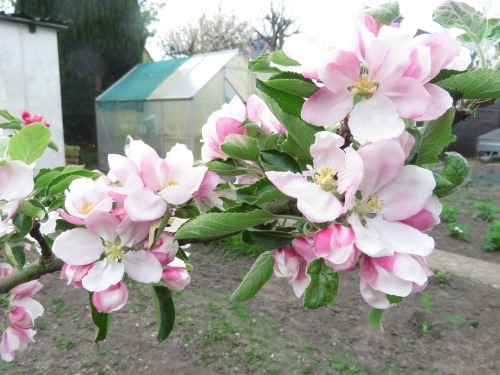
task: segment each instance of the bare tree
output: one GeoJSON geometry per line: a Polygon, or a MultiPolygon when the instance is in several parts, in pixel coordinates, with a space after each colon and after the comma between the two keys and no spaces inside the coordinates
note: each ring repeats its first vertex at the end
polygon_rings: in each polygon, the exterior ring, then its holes
{"type": "Polygon", "coordinates": [[[204,12],[196,22],[188,24],[180,29],[169,31],[161,40],[159,44],[160,48],[164,51],[164,57],[168,56],[173,58],[189,56],[202,53],[238,48],[245,55],[250,55],[252,47],[253,31],[249,23],[245,21],[241,21],[233,14],[228,15],[223,13],[220,5],[217,11],[213,16],[208,16],[204,12]]]}
{"type": "Polygon", "coordinates": [[[289,11],[286,11],[290,4],[284,0],[277,2],[272,0],[270,4],[270,8],[263,16],[260,27],[254,29],[260,39],[264,40],[268,45],[267,50],[270,52],[282,49],[285,39],[286,38],[292,35],[300,32],[299,27],[293,27],[296,20],[292,15],[293,11],[290,6],[289,11]]]}

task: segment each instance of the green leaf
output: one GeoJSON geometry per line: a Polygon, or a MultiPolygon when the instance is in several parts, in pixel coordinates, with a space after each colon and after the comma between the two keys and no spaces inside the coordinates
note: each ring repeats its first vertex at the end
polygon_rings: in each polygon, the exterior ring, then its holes
{"type": "Polygon", "coordinates": [[[387,294],[386,293],[386,297],[388,301],[392,304],[396,304],[402,302],[404,298],[403,297],[387,294]]]}
{"type": "Polygon", "coordinates": [[[422,138],[416,158],[416,164],[419,165],[437,163],[439,157],[443,151],[451,142],[455,141],[456,137],[451,132],[451,128],[455,113],[454,109],[452,107],[440,117],[437,120],[431,121],[424,126],[422,134],[422,138]]]}
{"type": "Polygon", "coordinates": [[[150,242],[149,250],[150,250],[154,249],[161,235],[165,228],[168,224],[170,217],[171,219],[170,211],[166,211],[168,212],[160,219],[162,220],[157,220],[155,224],[151,225],[150,230],[149,237],[147,238],[153,238],[154,240],[151,244],[150,242]]]}
{"type": "Polygon", "coordinates": [[[251,71],[256,72],[273,73],[277,73],[281,72],[281,70],[275,67],[271,67],[271,55],[269,54],[264,54],[254,60],[250,60],[248,64],[248,69],[251,71]]]}
{"type": "Polygon", "coordinates": [[[373,8],[368,8],[367,13],[369,14],[382,25],[387,25],[391,24],[394,20],[400,16],[400,10],[398,2],[391,2],[389,3],[385,3],[373,8]]]}
{"type": "Polygon", "coordinates": [[[273,273],[274,261],[272,257],[272,252],[268,251],[259,256],[252,266],[235,292],[230,297],[230,302],[241,302],[246,301],[254,297],[257,293],[269,279],[273,273]]]}
{"type": "Polygon", "coordinates": [[[443,80],[448,78],[454,75],[461,74],[465,73],[466,71],[455,70],[449,69],[443,69],[429,82],[432,83],[436,83],[443,80]]]}
{"type": "Polygon", "coordinates": [[[42,155],[50,141],[50,131],[41,123],[35,123],[23,128],[19,133],[12,136],[9,145],[9,155],[14,160],[20,160],[28,164],[33,163],[42,155]]]}
{"type": "MultiPolygon", "coordinates": [[[[493,19],[487,19],[487,28],[485,34],[483,38],[480,42],[480,45],[485,54],[490,49],[495,46],[500,42],[500,19],[497,18],[493,19]]],[[[458,36],[457,39],[460,42],[466,47],[470,49],[479,52],[477,44],[476,46],[476,41],[471,38],[468,33],[463,34],[458,36]]]]}
{"type": "Polygon", "coordinates": [[[68,222],[62,219],[57,219],[56,222],[56,231],[61,231],[61,232],[73,229],[80,227],[76,225],[68,222]]]}
{"type": "Polygon", "coordinates": [[[309,284],[306,289],[304,299],[304,306],[309,309],[317,309],[321,307],[330,307],[337,295],[339,279],[338,274],[331,269],[324,261],[321,257],[310,262],[307,267],[307,273],[311,279],[309,284]]]}
{"type": "Polygon", "coordinates": [[[485,68],[481,69],[474,69],[461,74],[456,74],[449,77],[438,82],[439,86],[449,91],[455,98],[474,99],[496,99],[500,98],[500,72],[485,68]]]}
{"type": "Polygon", "coordinates": [[[319,88],[312,80],[304,77],[300,74],[292,72],[284,72],[271,77],[268,81],[263,82],[268,86],[276,89],[296,96],[308,98],[314,94],[319,88]]]}
{"type": "Polygon", "coordinates": [[[3,129],[7,129],[20,130],[24,127],[18,122],[14,121],[9,121],[11,122],[0,123],[0,128],[3,129]]]}
{"type": "Polygon", "coordinates": [[[300,65],[300,63],[290,58],[281,50],[277,51],[276,51],[271,54],[271,61],[276,64],[278,65],[285,66],[296,66],[300,65]]]}
{"type": "Polygon", "coordinates": [[[315,142],[315,133],[323,128],[310,126],[300,118],[301,109],[304,102],[303,98],[298,97],[275,89],[265,85],[262,81],[257,80],[256,85],[261,94],[263,99],[267,104],[271,111],[278,119],[288,131],[288,138],[282,145],[283,150],[292,156],[297,157],[302,164],[300,165],[312,164],[312,158],[310,154],[310,146],[315,142]]]}
{"type": "Polygon", "coordinates": [[[10,238],[10,242],[15,242],[22,241],[31,230],[32,228],[33,221],[31,217],[18,213],[16,213],[13,218],[12,221],[17,230],[17,233],[13,233],[10,238]]]}
{"type": "Polygon", "coordinates": [[[57,152],[58,150],[59,152],[59,147],[51,140],[48,145],[48,147],[52,149],[57,152]]]}
{"type": "Polygon", "coordinates": [[[232,158],[225,161],[221,161],[216,159],[216,160],[209,161],[206,165],[208,168],[208,170],[216,173],[222,176],[238,176],[242,175],[249,174],[250,170],[248,168],[238,167],[232,158]]]}
{"type": "Polygon", "coordinates": [[[225,212],[223,213],[207,213],[191,220],[182,225],[174,236],[174,240],[203,238],[208,241],[211,239],[226,235],[238,233],[245,229],[277,219],[279,216],[263,210],[253,210],[253,211],[234,213],[225,212]]]}
{"type": "Polygon", "coordinates": [[[105,340],[108,332],[111,321],[111,314],[103,313],[99,312],[94,306],[92,302],[92,297],[93,293],[89,291],[89,303],[91,311],[92,320],[96,328],[95,337],[94,341],[97,343],[101,341],[105,340]]]}
{"type": "Polygon", "coordinates": [[[169,336],[173,329],[175,321],[175,308],[171,291],[164,286],[158,286],[152,285],[152,291],[153,307],[155,312],[157,328],[158,333],[157,338],[158,342],[161,343],[169,336]]]}
{"type": "Polygon", "coordinates": [[[33,218],[37,218],[39,221],[43,220],[46,214],[42,204],[38,201],[34,199],[30,201],[22,200],[19,205],[18,212],[22,214],[33,218]]]}
{"type": "Polygon", "coordinates": [[[450,195],[456,192],[462,184],[467,176],[469,171],[468,161],[461,155],[455,152],[446,152],[445,157],[444,167],[439,176],[435,174],[436,182],[436,186],[433,193],[440,198],[450,195]]]}
{"type": "Polygon", "coordinates": [[[287,154],[274,149],[275,150],[266,150],[261,152],[261,160],[270,168],[266,168],[267,170],[278,171],[289,171],[297,173],[301,173],[302,170],[296,160],[287,154]]]}
{"type": "Polygon", "coordinates": [[[65,196],[59,196],[51,202],[48,208],[48,212],[54,211],[55,210],[63,206],[65,202],[65,196]]]}
{"type": "Polygon", "coordinates": [[[482,13],[479,12],[472,7],[464,3],[460,3],[453,1],[446,1],[434,10],[433,16],[434,20],[446,28],[458,28],[466,32],[472,38],[476,37],[480,42],[485,36],[488,22],[482,13]]]}
{"type": "Polygon", "coordinates": [[[222,151],[229,156],[237,159],[254,161],[258,160],[259,155],[260,151],[258,140],[244,135],[235,134],[231,134],[226,137],[223,144],[221,146],[222,151]]]}
{"type": "MultiPolygon", "coordinates": [[[[64,192],[74,180],[81,178],[90,178],[94,180],[101,176],[101,173],[82,170],[78,170],[70,172],[61,174],[56,177],[49,182],[48,183],[46,189],[47,196],[53,196],[64,192]]],[[[48,174],[42,177],[44,179],[48,174]]]]}
{"type": "Polygon", "coordinates": [[[20,271],[24,266],[26,263],[26,256],[25,251],[23,246],[16,246],[12,247],[8,244],[4,245],[7,257],[11,263],[12,264],[20,271]]]}
{"type": "Polygon", "coordinates": [[[236,190],[236,201],[239,203],[245,202],[252,205],[258,205],[262,204],[266,202],[273,201],[286,197],[283,193],[276,188],[267,178],[263,178],[252,184],[236,190]]]}
{"type": "Polygon", "coordinates": [[[378,330],[382,333],[385,333],[384,329],[382,325],[382,318],[385,311],[386,310],[374,308],[372,307],[369,312],[368,317],[368,323],[378,330]]]}
{"type": "Polygon", "coordinates": [[[291,234],[286,232],[272,231],[246,230],[242,232],[242,237],[243,241],[249,244],[255,244],[263,248],[268,249],[276,249],[283,246],[289,245],[298,235],[291,234]]]}

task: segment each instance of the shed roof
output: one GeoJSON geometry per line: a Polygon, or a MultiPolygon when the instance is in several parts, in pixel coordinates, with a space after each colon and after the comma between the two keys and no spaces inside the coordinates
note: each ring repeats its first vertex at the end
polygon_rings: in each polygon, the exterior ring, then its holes
{"type": "Polygon", "coordinates": [[[50,18],[32,17],[22,11],[17,13],[8,14],[0,10],[0,20],[3,20],[11,22],[22,23],[27,24],[30,28],[38,26],[42,26],[52,28],[63,30],[67,30],[70,24],[66,21],[55,20],[50,18]]]}
{"type": "Polygon", "coordinates": [[[192,98],[202,88],[234,57],[239,54],[238,50],[231,50],[192,56],[187,58],[174,59],[138,65],[102,94],[95,100],[99,105],[108,102],[123,102],[168,99],[183,99],[192,98]]]}

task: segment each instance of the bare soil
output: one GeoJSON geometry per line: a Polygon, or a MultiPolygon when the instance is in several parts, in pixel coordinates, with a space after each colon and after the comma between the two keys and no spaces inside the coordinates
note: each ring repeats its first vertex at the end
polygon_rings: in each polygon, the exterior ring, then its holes
{"type": "MultiPolygon", "coordinates": [[[[286,280],[273,277],[253,300],[244,304],[232,304],[227,300],[255,259],[245,256],[229,258],[217,251],[197,246],[191,250],[193,269],[191,285],[184,291],[175,294],[177,321],[172,335],[162,344],[156,343],[155,333],[156,329],[148,287],[131,283],[129,305],[113,316],[112,328],[104,342],[94,344],[94,328],[91,321],[86,291],[67,286],[54,275],[43,276],[44,288],[36,297],[45,306],[46,312],[37,322],[38,333],[35,341],[10,364],[0,364],[0,373],[13,374],[172,374],[389,374],[500,375],[500,320],[500,289],[477,283],[452,275],[431,279],[427,291],[433,306],[427,313],[419,295],[413,295],[397,306],[387,311],[384,317],[385,335],[368,325],[366,318],[369,308],[362,300],[358,291],[359,279],[356,271],[341,275],[339,295],[331,308],[310,311],[303,308],[301,300],[296,299],[286,280]]],[[[457,222],[473,227],[469,233],[470,242],[459,241],[449,236],[446,223],[433,231],[438,248],[493,262],[499,262],[500,253],[489,253],[482,249],[482,237],[489,224],[477,218],[469,203],[478,200],[500,205],[500,167],[496,165],[476,165],[468,185],[446,201],[461,208],[457,222]]]]}

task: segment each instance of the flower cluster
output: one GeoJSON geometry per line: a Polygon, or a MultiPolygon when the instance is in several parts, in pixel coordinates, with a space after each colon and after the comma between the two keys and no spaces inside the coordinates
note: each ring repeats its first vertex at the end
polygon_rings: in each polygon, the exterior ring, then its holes
{"type": "MultiPolygon", "coordinates": [[[[25,349],[28,343],[32,342],[36,332],[33,328],[35,320],[43,314],[44,310],[41,304],[32,298],[43,286],[37,279],[17,286],[10,290],[8,298],[1,298],[0,301],[2,309],[2,339],[0,343],[0,355],[3,360],[9,362],[14,359],[16,351],[25,349]]],[[[6,263],[0,263],[0,279],[10,275],[14,272],[13,267],[6,263]]]]}
{"type": "Polygon", "coordinates": [[[42,123],[48,128],[50,127],[50,123],[45,120],[43,120],[43,115],[37,114],[33,114],[35,115],[31,116],[30,112],[26,110],[24,110],[21,115],[25,125],[29,125],[33,123],[42,123]]]}

